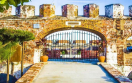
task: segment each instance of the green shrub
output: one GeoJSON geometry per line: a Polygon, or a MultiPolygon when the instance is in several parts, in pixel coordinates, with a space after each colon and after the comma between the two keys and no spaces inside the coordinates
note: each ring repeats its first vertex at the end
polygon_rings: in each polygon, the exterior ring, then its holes
{"type": "Polygon", "coordinates": [[[65,51],[62,51],[63,56],[65,53],[65,51]]]}
{"type": "Polygon", "coordinates": [[[81,51],[77,51],[79,52],[76,54],[80,55],[81,53],[81,51]]]}

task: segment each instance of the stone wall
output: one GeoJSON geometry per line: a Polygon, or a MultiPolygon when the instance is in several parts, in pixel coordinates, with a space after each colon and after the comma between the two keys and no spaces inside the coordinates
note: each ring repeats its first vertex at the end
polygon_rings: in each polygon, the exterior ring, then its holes
{"type": "Polygon", "coordinates": [[[0,11],[0,18],[10,16],[12,11],[12,6],[10,6],[8,10],[6,10],[3,12],[1,13],[0,11]]]}
{"type": "MultiPolygon", "coordinates": [[[[40,10],[42,9],[40,16],[42,16],[42,17],[30,18],[21,18],[14,16],[10,16],[10,18],[1,18],[0,21],[0,28],[6,27],[7,28],[26,30],[32,32],[35,36],[35,40],[30,40],[32,41],[25,42],[24,59],[24,63],[34,63],[34,59],[33,61],[35,49],[39,49],[35,43],[41,41],[44,37],[54,32],[62,30],[70,30],[71,28],[76,30],[84,30],[92,32],[100,36],[103,40],[107,41],[107,45],[106,48],[107,50],[106,61],[109,63],[121,65],[127,64],[131,59],[132,58],[127,59],[123,59],[125,55],[123,51],[125,47],[126,43],[126,38],[130,37],[131,35],[131,33],[132,21],[128,19],[123,19],[125,18],[120,19],[101,17],[96,18],[90,17],[92,18],[82,17],[77,17],[77,13],[77,6],[73,5],[64,5],[62,9],[63,9],[65,13],[62,15],[67,16],[75,17],[77,18],[71,19],[64,17],[62,17],[54,16],[54,6],[53,6],[49,4],[46,5],[44,4],[40,6],[40,10]],[[82,24],[78,25],[72,26],[70,25],[66,25],[66,22],[70,22],[70,21],[79,22],[82,24]],[[34,24],[38,24],[39,26],[39,28],[34,28],[34,24]],[[48,18],[42,18],[45,17],[50,17],[48,18]],[[68,12],[72,12],[73,13],[68,13],[68,12]],[[45,11],[48,10],[47,12],[45,11]],[[71,7],[71,11],[70,9],[71,7]],[[47,16],[43,16],[45,15],[47,16]],[[73,11],[74,10],[76,11],[73,11]],[[55,17],[52,17],[53,16],[55,17]],[[53,18],[50,18],[51,17],[53,18]]],[[[23,11],[28,12],[27,10],[30,9],[29,6],[24,6],[28,8],[24,9],[26,8],[19,8],[18,6],[18,9],[22,9],[23,11]]],[[[118,7],[122,12],[122,5],[118,7]]],[[[98,6],[97,8],[95,4],[94,6],[96,10],[96,7],[98,10],[98,6]]],[[[111,6],[107,8],[110,8],[114,6],[111,6]]],[[[116,10],[112,10],[112,12],[116,10]]],[[[20,10],[19,12],[21,12],[20,10]]],[[[28,14],[27,12],[26,14],[28,14]]],[[[32,7],[31,8],[32,10],[32,7]]],[[[131,65],[131,62],[130,63],[131,65]]]]}
{"type": "MultiPolygon", "coordinates": [[[[124,53],[121,53],[121,49],[123,50],[125,48],[123,47],[121,46],[125,44],[125,43],[124,39],[128,36],[132,35],[131,34],[131,28],[130,30],[131,24],[131,20],[125,20],[123,21],[124,25],[122,25],[122,21],[121,19],[121,23],[118,30],[116,27],[116,20],[105,20],[101,19],[103,20],[81,20],[81,25],[79,25],[72,28],[75,29],[79,27],[79,29],[89,31],[90,29],[98,32],[93,32],[100,36],[104,39],[106,38],[107,44],[107,53],[106,57],[107,57],[106,61],[109,63],[124,65],[124,53]],[[118,49],[118,47],[122,47],[123,48],[119,49],[118,49]],[[124,26],[124,29],[122,30],[122,26],[124,26]],[[121,29],[123,33],[119,32],[121,31],[121,29]],[[102,35],[98,34],[101,33],[102,35]],[[94,25],[93,23],[94,21],[94,25]],[[102,36],[103,35],[105,36],[102,36]]],[[[47,35],[53,32],[51,31],[54,30],[58,31],[57,29],[64,30],[68,27],[71,27],[66,25],[65,26],[65,22],[71,20],[64,20],[58,19],[60,20],[55,20],[37,19],[16,19],[12,20],[6,19],[1,19],[0,22],[0,28],[5,27],[15,29],[27,30],[31,32],[35,35],[36,38],[37,39],[26,42],[25,41],[24,59],[24,63],[34,63],[33,59],[35,50],[33,49],[40,48],[36,47],[36,42],[39,41],[47,35]],[[33,24],[39,24],[40,27],[37,29],[34,28],[33,24]]],[[[76,19],[75,21],[77,21],[76,19]]]]}
{"type": "Polygon", "coordinates": [[[78,16],[78,6],[71,4],[67,4],[63,6],[62,7],[62,16],[69,18],[74,18],[78,16]]]}
{"type": "Polygon", "coordinates": [[[124,15],[124,6],[120,4],[109,4],[111,5],[106,5],[105,8],[105,16],[112,18],[122,18],[124,15]]]}
{"type": "Polygon", "coordinates": [[[99,6],[95,4],[88,4],[84,6],[83,7],[83,13],[85,17],[93,17],[94,18],[99,16],[99,6]]]}
{"type": "Polygon", "coordinates": [[[21,18],[27,18],[35,16],[35,6],[27,5],[22,5],[24,6],[19,5],[21,6],[16,7],[16,16],[19,16],[21,18]]]}
{"type": "MultiPolygon", "coordinates": [[[[0,26],[1,24],[0,28],[7,27],[5,28],[10,28],[18,30],[18,29],[22,30],[26,30],[33,33],[36,37],[39,32],[39,30],[38,29],[34,29],[33,27],[33,23],[37,23],[41,21],[42,23],[41,19],[40,21],[36,20],[22,20],[18,19],[16,20],[0,20],[0,26]]],[[[34,55],[34,49],[39,47],[36,47],[36,41],[34,40],[30,40],[32,41],[28,41],[24,42],[25,47],[24,50],[24,63],[34,64],[32,63],[34,63],[33,59],[34,55]]]]}
{"type": "Polygon", "coordinates": [[[129,8],[129,16],[131,16],[132,18],[132,5],[130,5],[129,8]]]}
{"type": "Polygon", "coordinates": [[[55,6],[50,4],[42,4],[41,6],[40,4],[39,10],[40,14],[39,12],[39,16],[44,17],[51,17],[55,16],[55,6]]]}

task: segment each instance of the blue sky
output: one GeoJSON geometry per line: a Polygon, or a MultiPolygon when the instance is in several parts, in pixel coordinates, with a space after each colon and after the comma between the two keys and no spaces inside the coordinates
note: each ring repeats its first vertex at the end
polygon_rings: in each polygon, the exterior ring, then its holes
{"type": "MultiPolygon", "coordinates": [[[[83,15],[83,5],[89,4],[90,3],[94,3],[98,5],[99,5],[99,15],[105,15],[105,5],[118,3],[123,5],[124,7],[124,15],[129,15],[129,13],[128,6],[132,5],[132,0],[31,0],[30,2],[26,3],[23,4],[28,5],[34,5],[35,7],[35,15],[39,15],[39,6],[42,4],[54,4],[56,8],[55,10],[55,14],[58,15],[62,15],[61,9],[61,5],[62,6],[66,4],[73,4],[78,6],[78,15],[83,15]]],[[[12,11],[12,15],[15,15],[15,7],[13,7],[12,11]]]]}

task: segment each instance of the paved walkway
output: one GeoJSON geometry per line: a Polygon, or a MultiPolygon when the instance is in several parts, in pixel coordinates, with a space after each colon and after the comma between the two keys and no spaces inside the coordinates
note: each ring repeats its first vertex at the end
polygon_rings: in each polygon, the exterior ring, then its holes
{"type": "Polygon", "coordinates": [[[48,64],[44,66],[40,73],[35,79],[33,82],[34,83],[117,83],[103,68],[97,65],[89,63],[85,63],[73,62],[50,62],[52,61],[48,62],[48,64]]]}

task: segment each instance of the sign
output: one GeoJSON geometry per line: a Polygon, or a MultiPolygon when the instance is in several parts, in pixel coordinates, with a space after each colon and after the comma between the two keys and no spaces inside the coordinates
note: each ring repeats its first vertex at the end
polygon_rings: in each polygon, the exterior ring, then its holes
{"type": "Polygon", "coordinates": [[[81,22],[79,21],[66,21],[66,25],[69,26],[76,26],[81,25],[81,22]]]}
{"type": "Polygon", "coordinates": [[[40,27],[39,24],[33,24],[33,28],[39,28],[40,27]]]}

